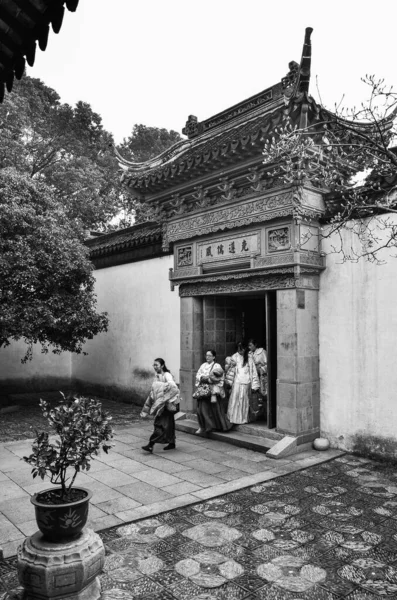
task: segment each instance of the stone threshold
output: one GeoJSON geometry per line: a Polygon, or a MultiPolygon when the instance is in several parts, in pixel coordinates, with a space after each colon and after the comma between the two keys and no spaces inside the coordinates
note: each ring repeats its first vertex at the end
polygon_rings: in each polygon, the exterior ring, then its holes
{"type": "MultiPolygon", "coordinates": [[[[277,432],[275,428],[271,429],[267,427],[266,421],[258,421],[239,425],[233,425],[233,432],[236,432],[253,436],[266,438],[269,440],[274,440],[279,441],[283,438],[285,434],[277,432]]],[[[176,422],[181,421],[184,419],[196,422],[198,427],[198,419],[196,413],[188,412],[185,413],[179,412],[176,418],[176,422]]]]}
{"type": "MultiPolygon", "coordinates": [[[[259,452],[265,453],[277,443],[277,440],[266,438],[262,436],[253,435],[233,430],[228,432],[213,431],[205,436],[208,439],[225,442],[235,446],[259,452]]],[[[176,427],[177,431],[182,431],[190,434],[194,434],[199,424],[194,420],[184,419],[176,421],[176,427]]]]}

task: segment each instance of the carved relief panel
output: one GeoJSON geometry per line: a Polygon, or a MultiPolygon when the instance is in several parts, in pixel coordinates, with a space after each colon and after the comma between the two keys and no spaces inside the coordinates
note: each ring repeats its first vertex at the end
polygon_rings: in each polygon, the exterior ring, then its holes
{"type": "Polygon", "coordinates": [[[177,248],[176,253],[176,268],[183,267],[193,265],[193,249],[192,245],[188,245],[181,247],[177,248]]]}
{"type": "Polygon", "coordinates": [[[290,225],[284,225],[276,227],[267,228],[266,233],[266,245],[267,253],[286,251],[291,248],[291,229],[290,225]]]}
{"type": "Polygon", "coordinates": [[[201,271],[200,267],[196,267],[195,256],[195,243],[190,243],[192,244],[187,244],[176,246],[174,250],[174,263],[175,273],[177,277],[188,277],[198,275],[201,271]]]}

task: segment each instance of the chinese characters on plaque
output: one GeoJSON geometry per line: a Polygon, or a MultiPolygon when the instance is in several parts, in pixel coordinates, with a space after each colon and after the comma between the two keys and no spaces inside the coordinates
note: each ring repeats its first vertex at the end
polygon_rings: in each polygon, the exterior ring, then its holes
{"type": "Polygon", "coordinates": [[[246,235],[232,236],[225,238],[213,240],[206,242],[199,243],[197,247],[197,263],[202,264],[208,262],[212,262],[229,259],[246,257],[250,258],[251,254],[258,254],[260,251],[260,235],[258,231],[254,233],[247,233],[246,235]]]}

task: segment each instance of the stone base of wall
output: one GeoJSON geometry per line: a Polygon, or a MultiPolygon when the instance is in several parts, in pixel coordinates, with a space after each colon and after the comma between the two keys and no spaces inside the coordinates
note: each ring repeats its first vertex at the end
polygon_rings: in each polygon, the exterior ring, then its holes
{"type": "Polygon", "coordinates": [[[134,404],[142,407],[150,391],[151,380],[147,385],[147,382],[139,382],[135,385],[127,388],[122,386],[95,383],[79,380],[72,380],[72,389],[78,393],[86,395],[90,394],[111,400],[115,400],[130,404],[134,404]]]}
{"type": "Polygon", "coordinates": [[[153,378],[152,372],[149,379],[141,378],[132,386],[127,388],[122,386],[93,383],[76,379],[71,380],[63,377],[49,377],[25,379],[14,379],[4,380],[0,382],[0,406],[7,406],[12,403],[19,403],[20,400],[10,396],[21,394],[32,394],[32,401],[36,401],[40,394],[51,392],[55,393],[60,391],[66,394],[70,391],[82,394],[90,394],[109,399],[142,406],[148,396],[153,378]]]}
{"type": "Polygon", "coordinates": [[[335,436],[322,430],[321,435],[329,439],[332,448],[336,448],[357,454],[364,457],[381,461],[390,461],[397,462],[397,437],[387,437],[370,435],[363,432],[359,432],[355,434],[347,436],[335,436]]]}
{"type": "Polygon", "coordinates": [[[42,392],[61,391],[65,392],[69,390],[71,386],[71,381],[69,377],[42,376],[44,377],[35,377],[20,379],[5,379],[0,381],[0,403],[7,403],[9,394],[21,394],[42,392]]]}

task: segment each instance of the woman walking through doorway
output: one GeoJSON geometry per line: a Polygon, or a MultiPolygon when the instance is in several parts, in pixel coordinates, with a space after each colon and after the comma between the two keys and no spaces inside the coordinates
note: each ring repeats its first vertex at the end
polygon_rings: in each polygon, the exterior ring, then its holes
{"type": "Polygon", "coordinates": [[[153,367],[156,375],[151,390],[150,394],[145,403],[140,416],[146,418],[149,414],[155,416],[154,425],[154,431],[150,438],[149,442],[146,446],[142,446],[142,449],[148,452],[152,452],[155,444],[167,444],[163,450],[168,450],[175,449],[175,426],[174,415],[177,411],[177,407],[179,403],[179,390],[171,374],[162,358],[157,358],[154,362],[153,367]]]}
{"type": "Polygon", "coordinates": [[[224,386],[224,372],[220,364],[215,362],[216,356],[215,350],[208,350],[206,353],[206,362],[201,365],[196,376],[196,386],[197,390],[194,395],[197,402],[197,413],[199,428],[196,432],[196,434],[208,433],[213,430],[228,431],[231,427],[225,411],[224,401],[225,397],[224,386]]]}
{"type": "Polygon", "coordinates": [[[260,386],[258,375],[252,356],[249,355],[249,351],[247,346],[241,342],[237,344],[237,351],[231,358],[229,362],[229,369],[235,368],[234,382],[232,386],[229,401],[227,415],[231,424],[243,424],[248,423],[249,419],[250,396],[252,391],[258,390],[260,386]]]}

